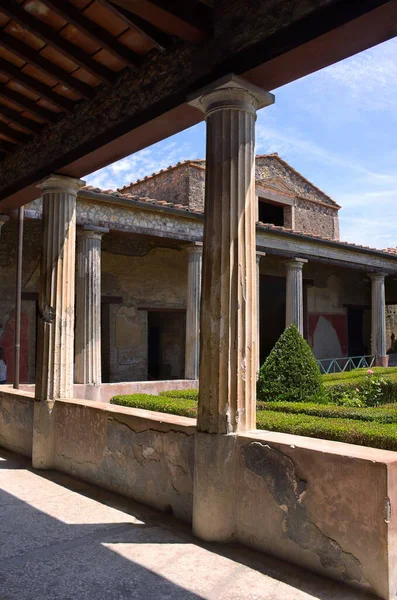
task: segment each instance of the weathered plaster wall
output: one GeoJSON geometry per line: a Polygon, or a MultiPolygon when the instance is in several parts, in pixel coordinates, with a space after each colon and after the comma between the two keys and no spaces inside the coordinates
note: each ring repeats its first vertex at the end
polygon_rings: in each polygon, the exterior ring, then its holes
{"type": "Polygon", "coordinates": [[[171,512],[176,516],[186,521],[191,521],[192,511],[194,443],[195,421],[191,419],[110,405],[73,400],[56,402],[55,447],[55,468],[163,511],[171,512]]]}
{"type": "Polygon", "coordinates": [[[390,525],[390,509],[393,515],[397,469],[396,453],[284,434],[258,432],[257,434],[241,436],[238,440],[236,462],[236,537],[238,541],[309,569],[377,593],[383,598],[394,598],[397,581],[393,560],[396,547],[395,524],[390,525]]]}
{"type": "Polygon", "coordinates": [[[109,378],[110,382],[148,380],[148,310],[153,309],[161,310],[186,309],[187,275],[187,257],[185,252],[157,247],[144,256],[125,256],[102,252],[102,296],[122,297],[122,302],[109,304],[110,354],[110,369],[109,378]]]}
{"type": "Polygon", "coordinates": [[[14,389],[11,393],[7,392],[6,386],[0,386],[0,445],[5,448],[22,455],[28,456],[32,456],[33,416],[34,406],[33,393],[25,392],[20,392],[14,389]]]}

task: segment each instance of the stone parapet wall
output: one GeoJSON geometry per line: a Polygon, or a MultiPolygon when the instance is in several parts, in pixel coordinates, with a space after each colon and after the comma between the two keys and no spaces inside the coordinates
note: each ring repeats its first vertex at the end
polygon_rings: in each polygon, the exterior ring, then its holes
{"type": "Polygon", "coordinates": [[[28,457],[32,456],[33,421],[34,413],[34,394],[30,392],[8,389],[7,386],[0,386],[0,445],[9,450],[28,457]]]}
{"type": "MultiPolygon", "coordinates": [[[[195,419],[81,400],[59,400],[54,403],[51,428],[39,419],[41,403],[34,403],[32,394],[6,389],[0,391],[0,446],[30,456],[32,436],[39,437],[40,445],[53,443],[51,463],[56,469],[174,515],[189,523],[200,505],[204,511],[202,522],[212,540],[215,528],[221,539],[235,541],[376,594],[387,600],[392,600],[397,586],[397,572],[394,558],[397,551],[397,525],[394,513],[397,500],[397,454],[393,452],[288,434],[259,431],[238,435],[197,434],[195,419]],[[36,429],[33,433],[33,412],[37,408],[36,429]]],[[[205,539],[202,529],[197,532],[197,521],[195,532],[205,539]]]]}
{"type": "Polygon", "coordinates": [[[392,452],[340,443],[269,432],[259,432],[239,437],[236,449],[236,539],[244,544],[328,576],[376,593],[382,598],[393,598],[397,583],[397,573],[394,558],[397,547],[396,524],[392,516],[396,500],[397,468],[397,454],[392,452]]]}
{"type": "Polygon", "coordinates": [[[58,401],[55,406],[55,468],[163,511],[169,512],[186,521],[191,521],[193,494],[193,469],[195,421],[187,418],[93,402],[75,401],[58,401]]]}

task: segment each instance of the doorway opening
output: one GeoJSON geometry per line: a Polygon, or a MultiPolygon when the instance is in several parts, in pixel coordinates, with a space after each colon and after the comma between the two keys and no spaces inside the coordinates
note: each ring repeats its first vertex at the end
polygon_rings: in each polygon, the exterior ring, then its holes
{"type": "Polygon", "coordinates": [[[162,380],[183,379],[185,366],[185,344],[186,312],[183,310],[148,310],[148,380],[162,380]]]}

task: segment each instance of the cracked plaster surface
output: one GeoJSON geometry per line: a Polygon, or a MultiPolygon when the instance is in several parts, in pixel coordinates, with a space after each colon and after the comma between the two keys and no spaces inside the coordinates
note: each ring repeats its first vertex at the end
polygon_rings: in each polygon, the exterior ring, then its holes
{"type": "Polygon", "coordinates": [[[241,451],[246,468],[262,478],[265,485],[283,513],[282,528],[282,536],[294,542],[301,548],[317,554],[322,566],[326,569],[336,570],[342,580],[348,583],[358,583],[365,587],[365,581],[362,574],[362,567],[360,561],[350,553],[343,550],[338,542],[324,534],[318,526],[310,520],[305,503],[305,494],[310,484],[299,475],[292,459],[281,451],[268,445],[257,442],[254,442],[243,447],[241,451]]]}

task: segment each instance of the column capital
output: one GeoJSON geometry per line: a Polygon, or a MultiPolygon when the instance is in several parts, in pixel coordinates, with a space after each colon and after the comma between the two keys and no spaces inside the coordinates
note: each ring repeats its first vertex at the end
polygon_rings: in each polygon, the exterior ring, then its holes
{"type": "Polygon", "coordinates": [[[203,250],[203,246],[202,242],[193,242],[193,243],[189,245],[186,249],[187,253],[190,255],[202,255],[203,250]]]}
{"type": "Polygon", "coordinates": [[[274,95],[266,91],[244,79],[237,76],[232,73],[221,78],[199,90],[188,97],[188,103],[202,112],[204,112],[206,117],[210,114],[219,110],[232,109],[242,110],[255,114],[258,109],[268,106],[274,103],[275,99],[274,95]]]}
{"type": "Polygon", "coordinates": [[[62,192],[77,193],[79,189],[85,185],[85,181],[77,178],[68,177],[63,175],[53,174],[43,180],[36,186],[41,189],[42,192],[62,192]]]}
{"type": "Polygon", "coordinates": [[[372,280],[384,280],[387,276],[389,274],[382,272],[371,272],[366,275],[372,280]]]}
{"type": "Polygon", "coordinates": [[[260,263],[260,261],[262,257],[266,257],[266,253],[264,252],[258,252],[257,250],[256,255],[256,261],[258,266],[260,263]]]}
{"type": "Polygon", "coordinates": [[[83,237],[86,238],[97,239],[101,240],[103,235],[109,232],[109,228],[95,227],[97,226],[84,225],[84,226],[77,228],[77,237],[79,238],[83,237]]]}
{"type": "Polygon", "coordinates": [[[304,265],[308,263],[308,259],[294,258],[285,262],[287,269],[297,269],[302,270],[304,266],[304,265]]]}

